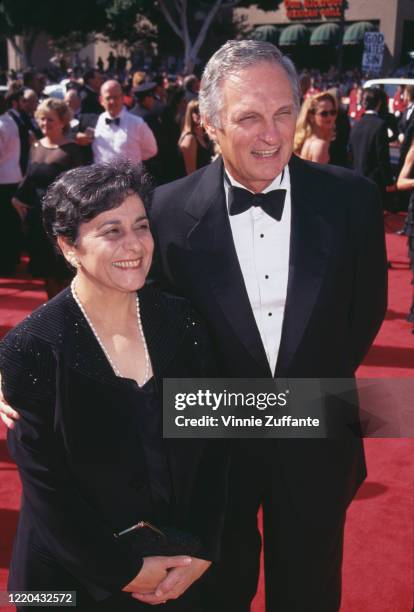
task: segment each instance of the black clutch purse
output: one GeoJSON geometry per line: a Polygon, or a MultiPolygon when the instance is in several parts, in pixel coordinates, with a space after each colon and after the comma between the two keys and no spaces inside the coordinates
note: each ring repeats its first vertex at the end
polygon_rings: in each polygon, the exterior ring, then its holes
{"type": "Polygon", "coordinates": [[[118,533],[115,533],[114,536],[128,542],[133,551],[138,557],[155,556],[172,556],[181,555],[196,556],[201,548],[201,541],[197,536],[170,526],[157,527],[146,521],[140,521],[135,525],[118,533]]]}

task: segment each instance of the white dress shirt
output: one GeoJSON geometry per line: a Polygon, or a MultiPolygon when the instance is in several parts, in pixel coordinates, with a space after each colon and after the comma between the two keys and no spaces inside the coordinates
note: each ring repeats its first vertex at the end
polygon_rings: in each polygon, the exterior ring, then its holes
{"type": "Polygon", "coordinates": [[[20,156],[20,140],[18,128],[14,120],[10,117],[8,113],[4,113],[0,118],[0,185],[19,183],[22,179],[22,175],[19,162],[20,156]]]}
{"type": "MultiPolygon", "coordinates": [[[[279,351],[288,285],[291,213],[291,194],[289,169],[287,165],[282,174],[275,178],[263,193],[279,188],[286,189],[286,195],[282,218],[278,222],[258,207],[252,207],[248,210],[237,215],[229,216],[230,224],[236,251],[250,303],[259,331],[272,374],[274,374],[279,351]]],[[[239,183],[226,171],[232,186],[246,188],[239,183]]],[[[225,181],[225,189],[227,208],[229,188],[225,181]]]]}
{"type": "Polygon", "coordinates": [[[156,155],[158,150],[155,138],[151,130],[142,118],[132,114],[123,109],[118,116],[120,121],[118,126],[115,123],[107,124],[106,119],[113,119],[106,111],[99,116],[96,126],[92,145],[94,160],[96,162],[109,162],[119,159],[127,159],[135,163],[139,163],[156,155]]]}

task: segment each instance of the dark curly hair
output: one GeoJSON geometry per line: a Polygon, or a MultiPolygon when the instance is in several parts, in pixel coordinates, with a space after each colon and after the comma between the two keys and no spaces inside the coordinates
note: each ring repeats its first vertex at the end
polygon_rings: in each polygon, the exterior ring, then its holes
{"type": "Polygon", "coordinates": [[[135,165],[128,161],[118,161],[113,163],[99,163],[72,169],[60,175],[58,179],[50,186],[43,200],[43,224],[48,237],[56,244],[57,236],[64,236],[70,243],[75,244],[78,237],[80,224],[91,220],[103,212],[119,207],[128,195],[137,194],[143,202],[147,212],[152,186],[148,177],[142,170],[139,165],[135,165]]]}

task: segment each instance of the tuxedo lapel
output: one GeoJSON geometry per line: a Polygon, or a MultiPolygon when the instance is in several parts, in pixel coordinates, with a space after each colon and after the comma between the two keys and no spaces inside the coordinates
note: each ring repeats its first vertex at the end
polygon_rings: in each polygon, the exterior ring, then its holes
{"type": "Polygon", "coordinates": [[[206,170],[195,192],[190,197],[186,212],[194,218],[195,222],[188,235],[188,240],[194,256],[198,258],[198,268],[202,271],[202,282],[207,284],[206,291],[206,299],[216,299],[229,324],[248,351],[263,369],[263,376],[269,375],[270,371],[258,328],[252,311],[234,244],[226,207],[223,180],[223,166],[220,159],[206,170]]]}
{"type": "Polygon", "coordinates": [[[325,197],[319,190],[315,172],[310,172],[307,165],[293,155],[289,165],[291,181],[291,200],[292,212],[288,285],[281,341],[276,369],[276,375],[285,375],[297,350],[318,297],[328,261],[332,236],[329,226],[320,213],[321,199],[325,197]]]}

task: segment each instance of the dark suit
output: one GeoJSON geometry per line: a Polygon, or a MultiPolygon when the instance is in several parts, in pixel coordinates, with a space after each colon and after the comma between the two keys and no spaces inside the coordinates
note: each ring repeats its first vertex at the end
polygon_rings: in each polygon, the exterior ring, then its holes
{"type": "MultiPolygon", "coordinates": [[[[77,590],[78,609],[90,612],[96,608],[117,611],[149,607],[121,593],[121,589],[139,572],[142,562],[124,541],[115,539],[113,533],[129,527],[139,520],[148,520],[156,524],[154,495],[146,461],[155,456],[154,449],[144,452],[149,440],[142,433],[147,412],[140,406],[136,381],[116,377],[68,289],[33,314],[6,336],[0,346],[0,363],[5,397],[22,415],[14,430],[9,432],[10,453],[18,465],[23,485],[23,499],[10,573],[9,588],[13,590],[77,590]]],[[[227,453],[225,445],[197,440],[165,440],[165,448],[171,480],[172,494],[168,509],[171,523],[199,535],[203,544],[199,557],[215,560],[219,558],[225,499],[227,453]]],[[[148,288],[140,291],[141,315],[158,391],[161,395],[162,377],[205,376],[216,374],[210,346],[203,327],[185,301],[148,288]]],[[[199,610],[197,586],[170,608],[176,610],[199,610]]]]}
{"type": "Polygon", "coordinates": [[[378,186],[384,198],[386,186],[393,184],[393,177],[389,153],[389,142],[386,122],[376,114],[365,113],[361,120],[354,125],[351,131],[349,145],[352,161],[353,168],[363,175],[374,181],[378,186]]]}
{"type": "MultiPolygon", "coordinates": [[[[76,139],[76,136],[79,132],[82,133],[86,132],[87,128],[95,128],[99,115],[91,113],[79,113],[74,117],[75,121],[74,120],[75,125],[72,126],[69,131],[69,137],[74,140],[76,139]]],[[[84,163],[89,164],[93,162],[92,145],[82,145],[82,150],[84,158],[84,163]]]]}
{"type": "Polygon", "coordinates": [[[105,109],[101,105],[99,101],[99,94],[87,86],[81,88],[79,93],[81,100],[81,113],[88,114],[101,114],[105,109]]]}
{"type": "MultiPolygon", "coordinates": [[[[233,242],[225,201],[221,159],[179,181],[157,188],[152,209],[152,225],[158,251],[158,276],[165,284],[188,297],[206,320],[218,354],[221,374],[228,377],[352,377],[379,329],[386,308],[386,272],[383,223],[376,188],[371,182],[344,169],[313,164],[293,157],[290,163],[292,206],[291,239],[288,287],[281,342],[275,373],[271,372],[250,305],[233,242]]],[[[210,609],[246,612],[256,589],[260,543],[256,523],[257,508],[263,502],[268,611],[331,612],[338,609],[340,593],[339,575],[343,523],[347,506],[366,474],[361,439],[344,440],[306,440],[241,441],[239,451],[234,457],[229,496],[230,503],[217,599],[210,609]]]]}

